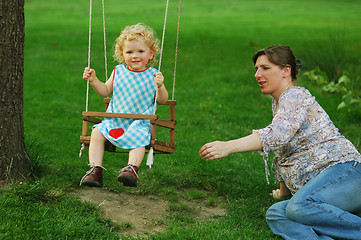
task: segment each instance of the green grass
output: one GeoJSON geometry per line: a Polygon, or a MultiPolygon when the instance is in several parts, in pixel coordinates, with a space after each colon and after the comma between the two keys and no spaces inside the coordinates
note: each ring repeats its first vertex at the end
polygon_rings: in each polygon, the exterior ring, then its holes
{"type": "MultiPolygon", "coordinates": [[[[118,184],[116,178],[119,170],[127,161],[127,155],[106,153],[104,159],[104,165],[107,170],[104,175],[105,188],[117,192],[130,192],[137,194],[157,195],[171,201],[169,214],[164,220],[166,230],[148,238],[157,239],[277,239],[267,227],[264,217],[265,211],[274,201],[268,194],[277,185],[266,183],[262,158],[258,153],[235,154],[221,160],[207,162],[199,158],[198,150],[206,142],[216,140],[226,140],[243,136],[267,125],[271,120],[270,98],[261,94],[255,82],[251,57],[255,50],[271,44],[286,44],[292,47],[297,57],[303,61],[304,70],[312,70],[315,66],[334,68],[329,60],[333,50],[329,35],[344,34],[342,67],[359,88],[361,74],[359,53],[361,49],[361,41],[359,9],[361,5],[359,1],[314,0],[296,1],[282,0],[256,1],[252,0],[214,1],[197,0],[193,1],[183,1],[177,78],[175,96],[177,101],[176,114],[177,123],[176,138],[177,149],[174,155],[156,155],[152,173],[148,171],[144,162],[141,167],[138,189],[128,189],[118,184]],[[227,216],[201,223],[192,218],[192,210],[180,203],[180,199],[208,199],[209,204],[222,204],[215,201],[217,196],[223,196],[228,207],[227,216]]],[[[78,185],[87,168],[87,151],[79,158],[79,140],[82,122],[81,112],[85,110],[85,97],[86,83],[81,77],[83,69],[87,64],[89,2],[84,0],[40,1],[29,0],[25,2],[26,29],[24,88],[24,115],[26,142],[34,163],[35,180],[1,191],[0,239],[117,239],[122,228],[101,217],[95,207],[81,202],[70,194],[78,185]]],[[[106,4],[106,17],[109,73],[116,63],[111,59],[113,42],[124,26],[140,22],[153,26],[160,37],[162,32],[165,1],[146,0],[122,1],[108,0],[106,4]]],[[[325,94],[316,86],[301,80],[300,84],[309,88],[343,134],[361,150],[360,136],[361,131],[359,115],[336,110],[341,97],[325,94]]],[[[166,86],[171,92],[177,12],[177,2],[171,0],[162,70],[166,78],[166,86]]],[[[91,66],[96,69],[101,79],[104,74],[101,11],[100,1],[94,1],[92,48],[91,66]]],[[[102,98],[90,90],[89,110],[103,110],[102,98]]]]}

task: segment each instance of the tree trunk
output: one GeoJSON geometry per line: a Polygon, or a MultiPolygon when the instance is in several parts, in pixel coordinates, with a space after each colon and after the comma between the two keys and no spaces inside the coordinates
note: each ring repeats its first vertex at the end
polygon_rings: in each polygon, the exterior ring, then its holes
{"type": "Polygon", "coordinates": [[[30,161],[27,155],[24,142],[23,105],[23,84],[24,62],[24,39],[25,35],[24,28],[25,23],[24,16],[24,0],[0,0],[0,180],[19,180],[28,177],[30,172],[30,161]]]}

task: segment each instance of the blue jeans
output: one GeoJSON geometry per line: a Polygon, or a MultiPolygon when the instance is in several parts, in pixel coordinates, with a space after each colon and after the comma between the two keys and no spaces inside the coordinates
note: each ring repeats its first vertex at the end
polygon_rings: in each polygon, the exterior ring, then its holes
{"type": "Polygon", "coordinates": [[[338,164],[328,168],[306,184],[289,200],[279,202],[271,206],[266,213],[266,220],[273,233],[287,239],[331,239],[335,238],[356,239],[361,239],[361,218],[351,213],[357,213],[361,211],[361,164],[353,161],[345,163],[338,164]]]}

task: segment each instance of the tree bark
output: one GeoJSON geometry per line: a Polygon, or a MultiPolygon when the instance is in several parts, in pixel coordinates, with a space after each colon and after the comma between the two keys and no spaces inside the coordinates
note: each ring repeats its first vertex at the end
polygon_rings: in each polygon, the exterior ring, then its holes
{"type": "Polygon", "coordinates": [[[24,142],[23,104],[23,84],[24,62],[24,45],[25,33],[24,29],[25,25],[24,14],[24,0],[0,0],[0,180],[19,180],[28,177],[30,172],[30,160],[27,155],[24,142]]]}

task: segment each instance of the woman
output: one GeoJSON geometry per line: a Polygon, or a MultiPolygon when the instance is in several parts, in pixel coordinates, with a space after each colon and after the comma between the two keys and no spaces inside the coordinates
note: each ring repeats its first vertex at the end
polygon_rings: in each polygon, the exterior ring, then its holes
{"type": "MultiPolygon", "coordinates": [[[[259,151],[267,160],[267,155],[271,152],[275,153],[274,163],[276,179],[280,181],[280,188],[272,192],[273,198],[281,198],[290,194],[293,196],[288,200],[279,202],[271,206],[266,213],[266,220],[269,226],[274,233],[286,239],[329,239],[336,238],[361,239],[361,218],[353,214],[361,211],[361,156],[353,144],[340,134],[326,113],[306,88],[295,86],[298,74],[297,62],[291,49],[287,46],[274,45],[258,51],[253,55],[253,60],[256,71],[255,76],[263,94],[270,94],[273,98],[272,108],[273,112],[273,118],[272,123],[263,129],[255,130],[249,136],[229,141],[217,141],[205,144],[200,150],[200,156],[205,159],[212,160],[225,157],[229,154],[250,151],[259,151]]],[[[267,171],[267,161],[265,161],[267,171]]]]}

